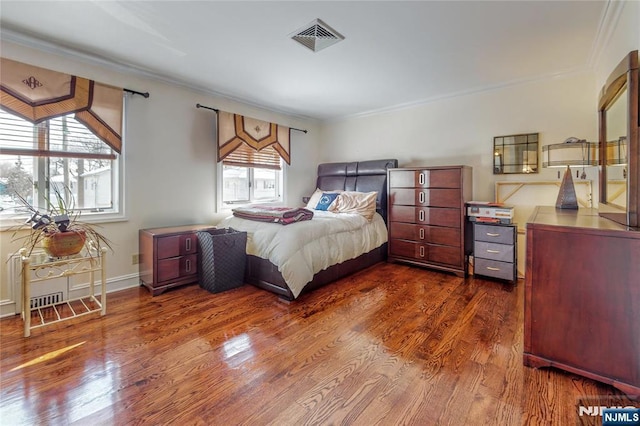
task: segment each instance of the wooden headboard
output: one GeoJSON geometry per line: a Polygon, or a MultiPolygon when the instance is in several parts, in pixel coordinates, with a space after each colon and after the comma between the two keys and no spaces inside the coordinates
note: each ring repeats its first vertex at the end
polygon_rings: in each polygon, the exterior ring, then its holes
{"type": "Polygon", "coordinates": [[[316,187],[323,190],[338,190],[366,192],[377,191],[377,210],[386,222],[387,214],[387,169],[398,167],[398,159],[384,159],[382,160],[374,160],[354,162],[326,163],[319,164],[317,176],[316,187]]]}

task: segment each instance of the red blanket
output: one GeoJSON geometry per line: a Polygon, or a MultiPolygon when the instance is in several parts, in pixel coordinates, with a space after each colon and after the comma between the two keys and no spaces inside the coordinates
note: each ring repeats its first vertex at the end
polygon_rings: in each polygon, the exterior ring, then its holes
{"type": "Polygon", "coordinates": [[[252,205],[245,207],[240,207],[232,210],[234,216],[250,220],[274,223],[278,223],[284,225],[306,220],[311,220],[313,217],[313,211],[304,208],[277,207],[266,205],[252,205]]]}

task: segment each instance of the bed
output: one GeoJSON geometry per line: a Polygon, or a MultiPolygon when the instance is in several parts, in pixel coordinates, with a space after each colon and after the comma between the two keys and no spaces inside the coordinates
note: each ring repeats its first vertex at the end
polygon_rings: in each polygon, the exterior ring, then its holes
{"type": "Polygon", "coordinates": [[[332,282],[340,278],[366,268],[386,259],[387,251],[386,219],[387,215],[387,169],[397,167],[398,162],[394,159],[355,162],[323,163],[318,166],[316,188],[326,191],[355,191],[363,193],[376,192],[376,215],[369,221],[356,214],[350,214],[315,211],[313,219],[284,226],[279,224],[257,222],[232,216],[223,220],[217,227],[228,227],[247,232],[247,260],[245,278],[246,282],[274,293],[287,300],[294,300],[300,295],[332,282]],[[309,254],[304,249],[292,250],[292,240],[303,236],[319,241],[322,252],[313,258],[314,265],[305,266],[302,271],[291,272],[289,268],[309,259],[309,254]],[[350,235],[351,240],[339,240],[337,236],[328,235],[326,231],[336,225],[340,238],[350,235]],[[343,252],[338,255],[347,257],[340,261],[336,260],[337,252],[343,252]],[[281,253],[289,253],[299,258],[287,258],[288,254],[281,253]],[[357,236],[361,229],[365,236],[357,236]],[[317,264],[325,263],[321,270],[317,264]],[[334,225],[337,216],[341,221],[334,225]]]}

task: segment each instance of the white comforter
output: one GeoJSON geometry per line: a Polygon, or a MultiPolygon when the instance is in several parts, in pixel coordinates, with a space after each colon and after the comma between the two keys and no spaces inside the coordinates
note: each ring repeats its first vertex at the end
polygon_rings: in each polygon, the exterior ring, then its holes
{"type": "Polygon", "coordinates": [[[247,232],[247,254],[267,259],[276,266],[296,298],[308,282],[312,280],[314,274],[333,265],[355,258],[380,246],[387,241],[387,231],[382,218],[377,212],[370,223],[359,214],[335,213],[315,210],[313,219],[286,225],[275,224],[253,221],[230,216],[219,223],[216,227],[229,227],[247,232]]]}

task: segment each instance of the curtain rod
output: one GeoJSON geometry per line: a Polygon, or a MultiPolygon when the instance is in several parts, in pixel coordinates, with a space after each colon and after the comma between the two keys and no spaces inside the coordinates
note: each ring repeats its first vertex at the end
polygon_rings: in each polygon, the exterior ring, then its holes
{"type": "MultiPolygon", "coordinates": [[[[219,111],[219,109],[214,108],[202,105],[198,103],[196,104],[196,108],[203,108],[211,110],[216,112],[217,114],[219,111]]],[[[304,129],[299,129],[290,127],[290,130],[293,130],[302,132],[306,134],[307,132],[308,134],[308,130],[304,129]]]]}
{"type": "Polygon", "coordinates": [[[124,91],[135,95],[135,94],[143,96],[145,98],[149,98],[150,95],[149,92],[140,92],[125,88],[123,88],[124,91]]]}

